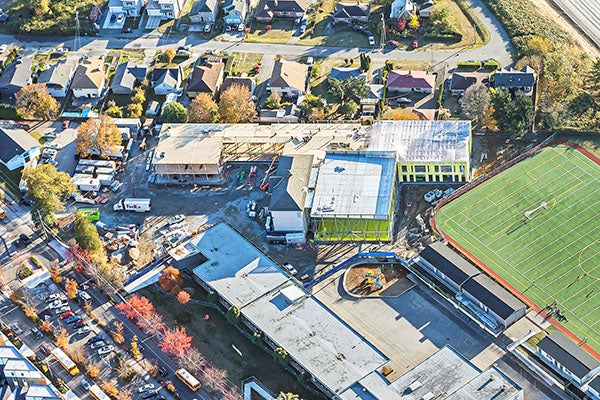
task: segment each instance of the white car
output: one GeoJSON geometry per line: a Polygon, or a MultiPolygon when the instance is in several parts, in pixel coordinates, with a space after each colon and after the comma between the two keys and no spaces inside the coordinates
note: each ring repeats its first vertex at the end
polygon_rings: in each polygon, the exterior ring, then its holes
{"type": "Polygon", "coordinates": [[[204,31],[206,33],[208,33],[212,31],[212,26],[211,24],[207,24],[206,26],[205,24],[204,31]]]}
{"type": "Polygon", "coordinates": [[[412,100],[408,98],[404,97],[402,97],[397,99],[397,103],[404,104],[408,104],[412,102],[412,100]]]}
{"type": "Polygon", "coordinates": [[[55,302],[56,300],[60,300],[62,299],[62,295],[59,293],[53,293],[46,297],[45,301],[48,302],[55,302]]]}
{"type": "Polygon", "coordinates": [[[2,53],[6,51],[8,47],[9,46],[5,44],[1,44],[3,45],[0,45],[0,53],[2,53]]]}
{"type": "Polygon", "coordinates": [[[137,389],[139,394],[140,392],[140,394],[146,391],[153,390],[155,387],[155,385],[150,383],[151,384],[146,384],[137,389]]]}
{"type": "Polygon", "coordinates": [[[291,275],[295,275],[297,274],[297,270],[289,263],[284,263],[283,266],[291,275]]]}
{"type": "Polygon", "coordinates": [[[180,214],[172,217],[168,220],[168,224],[171,225],[177,224],[184,221],[185,220],[185,216],[180,214]]]}
{"type": "Polygon", "coordinates": [[[52,142],[48,142],[50,143],[45,143],[45,148],[48,149],[58,150],[62,149],[62,145],[58,144],[60,143],[52,142]]]}
{"type": "Polygon", "coordinates": [[[101,341],[97,341],[91,344],[90,348],[93,349],[95,349],[101,347],[106,346],[106,344],[102,339],[101,341]]]}
{"type": "Polygon", "coordinates": [[[49,138],[53,139],[57,137],[59,135],[55,132],[47,132],[43,134],[44,139],[45,138],[49,138]]]}
{"type": "Polygon", "coordinates": [[[83,326],[83,327],[77,329],[75,332],[76,335],[85,334],[91,331],[91,328],[87,326],[83,326]]]}
{"type": "Polygon", "coordinates": [[[70,311],[71,310],[69,306],[67,305],[59,307],[55,310],[55,314],[60,314],[66,311],[70,311]]]}
{"type": "Polygon", "coordinates": [[[98,355],[103,355],[111,353],[114,350],[114,346],[110,345],[103,347],[98,350],[98,355]]]}
{"type": "Polygon", "coordinates": [[[62,308],[60,307],[68,306],[68,302],[59,298],[55,300],[54,300],[50,303],[48,307],[51,309],[62,308]]]}
{"type": "Polygon", "coordinates": [[[373,45],[371,46],[375,45],[375,40],[373,36],[369,36],[368,39],[369,45],[373,45]]]}

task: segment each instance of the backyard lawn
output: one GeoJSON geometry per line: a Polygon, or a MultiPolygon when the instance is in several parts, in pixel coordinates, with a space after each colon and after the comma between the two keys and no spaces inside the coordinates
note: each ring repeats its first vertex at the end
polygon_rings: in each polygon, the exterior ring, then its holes
{"type": "Polygon", "coordinates": [[[246,35],[245,42],[264,43],[287,43],[291,38],[293,31],[294,19],[276,19],[271,22],[267,23],[253,22],[251,28],[250,33],[246,35]],[[271,30],[266,30],[266,26],[271,26],[271,30]]]}

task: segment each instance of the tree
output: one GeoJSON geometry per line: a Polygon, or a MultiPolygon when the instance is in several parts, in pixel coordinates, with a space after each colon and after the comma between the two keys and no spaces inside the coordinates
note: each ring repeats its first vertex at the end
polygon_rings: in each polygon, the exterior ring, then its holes
{"type": "Polygon", "coordinates": [[[226,400],[241,400],[243,399],[243,395],[242,395],[237,387],[229,387],[228,390],[227,390],[222,393],[223,395],[223,399],[226,400]]]}
{"type": "Polygon", "coordinates": [[[179,366],[187,370],[192,373],[195,373],[200,370],[205,360],[204,356],[195,348],[191,346],[186,352],[179,360],[179,366]]]}
{"type": "Polygon", "coordinates": [[[76,149],[77,153],[83,156],[93,153],[103,156],[113,153],[116,147],[122,143],[122,135],[118,128],[111,117],[107,115],[103,115],[99,118],[90,118],[79,126],[76,141],[76,149]]]}
{"type": "Polygon", "coordinates": [[[137,104],[143,104],[146,100],[145,92],[143,88],[141,87],[136,87],[133,92],[133,95],[131,99],[131,102],[137,104]]]}
{"type": "Polygon", "coordinates": [[[117,387],[117,384],[115,380],[110,380],[112,381],[107,381],[100,384],[101,389],[109,396],[114,397],[118,396],[119,390],[117,387]]]}
{"type": "Polygon", "coordinates": [[[274,360],[281,365],[286,366],[290,363],[290,359],[289,355],[286,350],[280,347],[279,347],[275,349],[274,349],[273,353],[274,357],[274,360]]]}
{"type": "Polygon", "coordinates": [[[360,53],[360,67],[362,71],[369,71],[371,67],[371,57],[368,55],[364,53],[360,53]]]}
{"type": "Polygon", "coordinates": [[[22,177],[27,183],[29,197],[35,202],[32,208],[32,215],[36,220],[40,215],[44,222],[50,225],[54,225],[56,221],[55,212],[64,210],[65,199],[75,191],[75,187],[69,175],[64,172],[58,172],[54,166],[50,164],[46,164],[33,168],[26,168],[23,172],[22,177]]]}
{"type": "Polygon", "coordinates": [[[41,322],[39,326],[41,331],[46,332],[51,332],[54,328],[54,327],[50,321],[46,320],[45,320],[41,322]]]}
{"type": "Polygon", "coordinates": [[[227,377],[227,372],[224,370],[212,367],[209,366],[202,371],[205,382],[215,391],[222,389],[225,386],[227,377]]]}
{"type": "Polygon", "coordinates": [[[272,92],[265,101],[263,105],[265,109],[273,110],[274,109],[279,109],[281,105],[281,96],[276,92],[272,92]]]}
{"type": "Polygon", "coordinates": [[[301,400],[299,395],[292,393],[288,393],[280,392],[276,400],[301,400]]]}
{"type": "Polygon", "coordinates": [[[109,100],[107,103],[107,107],[105,111],[105,114],[115,118],[120,118],[123,116],[123,112],[121,108],[118,106],[114,100],[109,100]]]}
{"type": "Polygon", "coordinates": [[[351,100],[357,103],[367,95],[369,91],[366,80],[360,77],[351,77],[344,80],[340,80],[333,78],[328,78],[328,93],[333,99],[342,104],[351,100]]]}
{"type": "Polygon", "coordinates": [[[177,294],[180,292],[183,279],[179,270],[171,266],[164,269],[158,279],[158,283],[162,289],[172,294],[177,294]]]}
{"type": "Polygon", "coordinates": [[[50,95],[45,84],[32,84],[24,87],[17,92],[16,97],[16,106],[19,113],[24,119],[47,120],[54,119],[56,116],[59,109],[59,105],[55,98],[50,95]]]}
{"type": "Polygon", "coordinates": [[[86,216],[79,212],[77,212],[75,216],[74,227],[74,235],[77,246],[75,251],[89,262],[100,263],[98,270],[104,277],[105,273],[102,264],[106,259],[106,252],[101,240],[97,229],[89,223],[86,216]]]}
{"type": "Polygon", "coordinates": [[[35,320],[38,318],[39,318],[36,310],[34,307],[26,305],[25,307],[24,305],[23,311],[26,317],[31,318],[29,319],[35,320]]]}
{"type": "Polygon", "coordinates": [[[61,283],[63,279],[61,275],[60,268],[58,264],[54,265],[50,268],[50,275],[51,279],[54,283],[59,284],[61,283]]]}
{"type": "Polygon", "coordinates": [[[311,71],[311,77],[312,79],[316,79],[320,77],[321,75],[321,67],[319,63],[313,63],[311,71]]]}
{"type": "Polygon", "coordinates": [[[162,122],[167,123],[182,123],[187,121],[187,111],[185,107],[180,103],[176,101],[169,103],[164,107],[160,118],[162,122]]]}
{"type": "Polygon", "coordinates": [[[176,54],[175,50],[172,48],[167,48],[163,53],[163,58],[164,62],[169,63],[167,64],[171,63],[174,58],[176,54]]]}
{"type": "Polygon", "coordinates": [[[98,377],[100,373],[100,369],[97,363],[92,362],[85,365],[85,366],[87,374],[92,378],[94,378],[98,377]]]}
{"type": "Polygon", "coordinates": [[[146,318],[154,312],[154,308],[151,302],[147,298],[143,296],[134,295],[129,298],[127,302],[120,303],[115,306],[115,308],[125,315],[127,319],[146,318]]]}
{"type": "Polygon", "coordinates": [[[69,335],[65,328],[61,328],[55,335],[55,341],[58,347],[59,347],[64,350],[66,347],[67,349],[69,339],[69,335]]]}
{"type": "Polygon", "coordinates": [[[119,345],[124,343],[125,339],[123,333],[123,323],[119,321],[115,320],[113,322],[113,328],[110,333],[112,338],[113,339],[115,343],[119,344],[119,345]]]}
{"type": "Polygon", "coordinates": [[[234,305],[231,305],[227,311],[226,316],[227,321],[231,323],[232,324],[236,324],[240,321],[241,317],[241,313],[238,307],[234,305]]]}
{"type": "Polygon", "coordinates": [[[554,51],[554,47],[548,38],[539,36],[532,36],[527,43],[527,48],[526,53],[531,56],[532,55],[537,55],[544,56],[553,51],[554,51]]]}
{"type": "Polygon", "coordinates": [[[533,104],[530,97],[522,94],[517,95],[513,101],[512,95],[507,91],[492,89],[491,94],[492,103],[494,111],[493,116],[497,123],[498,129],[509,134],[510,136],[515,137],[521,134],[531,127],[533,120],[533,104]]]}
{"type": "Polygon", "coordinates": [[[73,299],[76,297],[78,289],[78,285],[76,280],[67,278],[66,281],[65,286],[65,290],[68,298],[73,299]]]}
{"type": "Polygon", "coordinates": [[[471,86],[466,89],[464,95],[460,100],[461,107],[464,114],[475,121],[476,126],[481,126],[486,114],[487,110],[490,106],[491,102],[491,97],[488,89],[483,83],[478,83],[471,86]]]}
{"type": "Polygon", "coordinates": [[[142,116],[143,112],[143,107],[141,103],[129,103],[127,107],[127,113],[129,118],[138,118],[142,116]]]}
{"type": "Polygon", "coordinates": [[[218,106],[210,94],[206,93],[199,93],[191,102],[189,106],[188,117],[188,121],[192,123],[216,123],[219,117],[218,106]]]}
{"type": "Polygon", "coordinates": [[[419,120],[419,116],[410,110],[403,108],[386,108],[382,114],[381,118],[384,120],[419,120]]]}
{"type": "Polygon", "coordinates": [[[396,25],[396,30],[400,32],[404,31],[404,30],[406,27],[407,22],[405,17],[402,17],[398,19],[396,25]]]}
{"type": "Polygon", "coordinates": [[[408,28],[413,29],[411,30],[416,30],[420,27],[420,23],[417,15],[415,14],[414,14],[410,17],[410,21],[408,23],[408,28]]]}
{"type": "Polygon", "coordinates": [[[238,123],[251,122],[256,115],[256,111],[254,102],[252,102],[250,92],[244,85],[234,84],[226,90],[221,95],[219,103],[219,113],[221,117],[221,122],[228,123],[238,123]]]}
{"type": "Polygon", "coordinates": [[[346,102],[338,109],[339,112],[345,116],[350,118],[354,116],[357,112],[359,107],[357,103],[353,100],[350,100],[346,102]]]}
{"type": "Polygon", "coordinates": [[[163,333],[163,337],[161,342],[159,343],[159,347],[164,353],[171,354],[179,358],[185,355],[186,351],[191,347],[192,338],[187,335],[185,327],[180,326],[172,329],[165,329],[163,333]]]}
{"type": "Polygon", "coordinates": [[[144,315],[144,319],[137,319],[136,325],[141,329],[148,334],[157,334],[162,332],[166,327],[165,323],[164,323],[161,315],[154,311],[144,315]]]}
{"type": "Polygon", "coordinates": [[[191,298],[190,294],[185,291],[181,290],[177,295],[177,299],[179,303],[184,305],[188,303],[189,302],[191,298]]]}
{"type": "Polygon", "coordinates": [[[119,393],[116,396],[116,400],[131,400],[132,398],[132,393],[131,389],[120,389],[119,393]]]}

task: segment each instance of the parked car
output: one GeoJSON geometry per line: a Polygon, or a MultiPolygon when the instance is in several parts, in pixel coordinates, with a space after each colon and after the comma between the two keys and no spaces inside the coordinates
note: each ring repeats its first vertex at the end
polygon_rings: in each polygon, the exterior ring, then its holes
{"type": "Polygon", "coordinates": [[[162,377],[166,377],[168,374],[168,370],[163,366],[161,366],[158,371],[159,375],[162,377]]]}
{"type": "Polygon", "coordinates": [[[60,307],[55,310],[55,314],[59,315],[67,311],[70,311],[70,306],[66,305],[60,307]]]}
{"type": "Polygon", "coordinates": [[[64,120],[62,123],[62,128],[63,130],[69,128],[70,122],[70,120],[64,120]]]}
{"type": "Polygon", "coordinates": [[[283,266],[291,275],[295,275],[297,274],[297,270],[289,263],[284,263],[283,266]]]}
{"type": "Polygon", "coordinates": [[[85,320],[81,319],[79,319],[72,325],[74,329],[75,328],[80,328],[85,326],[86,325],[85,320]]]}
{"type": "Polygon", "coordinates": [[[53,159],[55,158],[57,154],[57,150],[50,148],[45,148],[42,153],[42,158],[53,159]]]}
{"type": "Polygon", "coordinates": [[[19,235],[19,239],[24,245],[28,245],[28,244],[32,243],[32,240],[25,234],[23,233],[19,235]]]}
{"type": "Polygon", "coordinates": [[[52,293],[46,297],[45,302],[52,302],[58,300],[62,300],[62,295],[59,293],[52,293]]]}
{"type": "Polygon", "coordinates": [[[38,328],[34,327],[30,329],[32,333],[38,340],[43,338],[43,334],[40,332],[38,328]]]}
{"type": "Polygon", "coordinates": [[[147,391],[142,393],[141,395],[142,399],[146,399],[157,396],[158,392],[155,390],[150,390],[152,391],[147,391]]]}
{"type": "Polygon", "coordinates": [[[101,341],[97,341],[91,344],[90,348],[93,350],[93,349],[100,348],[106,346],[106,344],[102,339],[101,341]]]}
{"type": "Polygon", "coordinates": [[[402,97],[397,99],[397,103],[402,104],[408,104],[412,102],[412,100],[408,98],[404,97],[402,97]]]}
{"type": "Polygon", "coordinates": [[[418,47],[419,43],[417,39],[415,39],[414,41],[413,39],[412,48],[415,49],[418,47]]]}
{"type": "Polygon", "coordinates": [[[168,219],[168,224],[171,225],[179,223],[185,220],[185,216],[180,214],[178,215],[176,215],[168,219]]]}
{"type": "Polygon", "coordinates": [[[81,319],[82,318],[78,315],[72,315],[72,316],[67,318],[65,321],[67,323],[73,323],[81,319]]]}
{"type": "Polygon", "coordinates": [[[375,41],[374,36],[370,35],[369,34],[368,39],[369,45],[373,46],[374,44],[375,46],[375,41]]]}
{"type": "Polygon", "coordinates": [[[75,332],[75,334],[78,335],[85,334],[91,331],[91,328],[88,326],[84,326],[80,328],[78,328],[75,332]]]}
{"type": "Polygon", "coordinates": [[[105,346],[99,349],[97,353],[99,354],[97,355],[103,355],[111,353],[114,349],[114,346],[110,345],[106,346],[105,346]]]}
{"type": "Polygon", "coordinates": [[[81,385],[86,391],[90,391],[89,390],[91,386],[89,382],[85,379],[82,379],[81,381],[81,385]]]}
{"type": "Polygon", "coordinates": [[[96,342],[102,341],[104,340],[104,336],[101,334],[99,334],[89,339],[87,343],[90,344],[92,344],[96,342]]]}
{"type": "Polygon", "coordinates": [[[155,385],[151,383],[147,384],[146,384],[138,388],[138,393],[140,393],[140,394],[147,391],[152,390],[155,388],[155,385]]]}
{"type": "Polygon", "coordinates": [[[26,131],[28,131],[30,128],[31,127],[27,124],[23,123],[19,121],[16,124],[19,128],[24,129],[26,131]]]}
{"type": "Polygon", "coordinates": [[[68,302],[66,300],[58,299],[51,302],[48,307],[51,309],[54,309],[59,308],[64,306],[68,306],[68,302]]]}
{"type": "Polygon", "coordinates": [[[77,291],[77,297],[82,301],[86,302],[90,302],[92,299],[90,295],[87,292],[83,291],[77,291]]]}
{"type": "Polygon", "coordinates": [[[35,203],[32,200],[26,197],[22,197],[19,202],[20,205],[28,206],[30,207],[35,203]]]}
{"type": "Polygon", "coordinates": [[[12,330],[16,335],[18,335],[22,333],[22,329],[19,327],[18,323],[14,323],[10,326],[12,330]]]}
{"type": "Polygon", "coordinates": [[[51,353],[51,351],[49,347],[45,344],[41,344],[39,348],[43,355],[49,356],[51,353]]]}
{"type": "Polygon", "coordinates": [[[210,24],[206,24],[203,29],[205,33],[208,33],[212,31],[212,25],[210,24]]]}
{"type": "Polygon", "coordinates": [[[70,310],[69,310],[60,314],[59,318],[62,319],[67,319],[73,316],[74,316],[74,312],[70,310]]]}

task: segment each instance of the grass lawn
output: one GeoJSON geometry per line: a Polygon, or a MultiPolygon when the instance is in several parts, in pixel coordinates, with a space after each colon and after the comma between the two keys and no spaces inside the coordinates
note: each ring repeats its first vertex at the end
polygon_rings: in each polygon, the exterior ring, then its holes
{"type": "Polygon", "coordinates": [[[436,223],[445,236],[464,248],[542,309],[554,302],[567,319],[563,324],[596,351],[600,351],[600,328],[598,324],[598,311],[600,307],[600,269],[598,265],[600,242],[596,234],[599,228],[600,206],[600,166],[575,148],[567,146],[556,146],[543,149],[462,195],[440,209],[436,217],[436,223]],[[525,212],[532,212],[529,219],[525,216],[525,212]]]}
{"type": "Polygon", "coordinates": [[[128,62],[130,61],[136,63],[142,63],[144,59],[145,55],[145,51],[140,49],[136,50],[126,49],[120,50],[111,50],[107,57],[113,56],[114,57],[119,57],[118,63],[128,62]]]}
{"type": "Polygon", "coordinates": [[[291,38],[293,31],[294,19],[285,19],[281,18],[279,19],[275,19],[271,22],[267,23],[261,23],[256,21],[252,23],[251,30],[244,40],[245,42],[264,43],[287,43],[291,38]],[[273,28],[268,31],[264,28],[269,25],[273,28]]]}
{"type": "Polygon", "coordinates": [[[235,52],[227,61],[227,67],[226,72],[228,72],[230,76],[234,76],[240,73],[245,73],[251,76],[255,76],[254,69],[256,66],[262,59],[262,54],[244,53],[239,53],[235,52]]]}
{"type": "Polygon", "coordinates": [[[377,240],[386,241],[390,240],[389,229],[390,231],[390,221],[386,220],[364,219],[366,220],[340,218],[339,220],[329,219],[318,221],[317,228],[316,240],[331,241],[375,241],[377,240]]]}
{"type": "MultiPolygon", "coordinates": [[[[173,296],[165,296],[154,287],[150,287],[142,290],[137,294],[145,296],[154,304],[155,308],[163,317],[166,324],[171,327],[175,326],[175,320],[180,325],[185,325],[187,333],[194,338],[194,344],[210,364],[217,368],[226,370],[231,385],[239,386],[241,380],[251,376],[255,376],[272,391],[277,394],[281,391],[298,393],[303,398],[314,398],[315,396],[307,392],[294,377],[273,360],[273,356],[264,351],[241,334],[219,313],[214,309],[191,303],[184,305],[179,304],[173,296]],[[232,345],[236,346],[242,353],[242,358],[233,350],[232,345]],[[207,314],[211,318],[207,321],[203,318],[207,314]]],[[[184,287],[192,287],[196,289],[192,299],[204,300],[201,289],[189,279],[184,279],[184,287]]]]}
{"type": "Polygon", "coordinates": [[[344,58],[338,58],[331,57],[327,58],[319,58],[314,60],[315,65],[318,65],[320,72],[319,76],[310,80],[311,93],[317,96],[324,97],[331,104],[331,100],[328,96],[327,89],[328,91],[327,79],[333,67],[343,67],[360,66],[360,62],[358,58],[354,59],[354,63],[352,65],[346,64],[344,58]]]}

